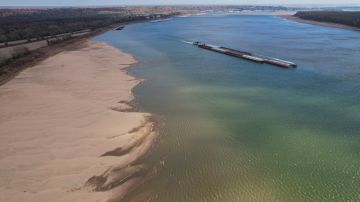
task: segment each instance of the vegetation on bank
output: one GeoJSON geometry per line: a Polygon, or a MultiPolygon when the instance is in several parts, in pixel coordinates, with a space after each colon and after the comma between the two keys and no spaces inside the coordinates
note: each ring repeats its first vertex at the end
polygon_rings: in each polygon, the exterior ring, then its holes
{"type": "Polygon", "coordinates": [[[54,9],[0,9],[0,43],[19,40],[27,40],[35,38],[41,39],[43,37],[89,29],[95,29],[108,26],[114,24],[123,23],[140,20],[152,19],[165,17],[178,14],[174,12],[166,12],[156,13],[156,11],[150,12],[147,14],[138,10],[134,9],[133,10],[125,8],[56,8],[54,9]]]}
{"type": "Polygon", "coordinates": [[[309,11],[304,11],[300,12],[296,12],[295,16],[306,20],[312,20],[321,22],[325,22],[341,24],[350,26],[360,28],[360,11],[309,11]]]}
{"type": "Polygon", "coordinates": [[[116,7],[82,8],[28,8],[0,9],[0,43],[20,40],[41,39],[46,36],[52,36],[65,33],[69,33],[89,29],[95,29],[108,26],[114,24],[124,23],[134,21],[162,18],[180,14],[192,14],[202,12],[212,11],[216,12],[220,11],[254,11],[263,10],[270,11],[293,10],[296,8],[290,8],[275,6],[217,6],[138,6],[116,7]]]}

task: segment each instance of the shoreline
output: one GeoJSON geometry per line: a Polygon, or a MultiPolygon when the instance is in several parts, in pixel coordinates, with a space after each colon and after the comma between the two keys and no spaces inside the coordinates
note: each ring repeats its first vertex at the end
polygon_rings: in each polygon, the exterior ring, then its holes
{"type": "Polygon", "coordinates": [[[110,30],[112,28],[101,28],[90,33],[86,35],[77,37],[67,40],[61,42],[50,46],[46,46],[30,52],[23,56],[19,58],[13,59],[10,60],[9,64],[5,64],[0,66],[0,86],[6,83],[12,79],[18,74],[22,71],[38,64],[50,57],[51,57],[64,51],[78,49],[85,42],[91,38],[98,35],[110,30]]]}
{"type": "Polygon", "coordinates": [[[360,28],[353,27],[351,26],[334,23],[326,22],[321,22],[312,20],[308,20],[297,17],[293,15],[277,15],[277,16],[288,20],[297,22],[307,24],[322,26],[326,27],[330,27],[334,28],[350,30],[355,31],[360,31],[360,28]]]}
{"type": "MultiPolygon", "coordinates": [[[[143,20],[138,20],[110,25],[110,26],[99,28],[85,35],[69,39],[56,44],[50,46],[46,46],[30,52],[20,58],[10,59],[10,62],[7,64],[0,65],[0,86],[4,84],[12,79],[19,73],[27,68],[31,67],[45,60],[50,57],[60,53],[65,50],[72,50],[78,48],[83,42],[87,41],[96,36],[111,30],[113,30],[120,26],[126,26],[134,24],[150,22],[153,20],[151,19],[145,19],[143,20]]],[[[174,15],[172,16],[164,17],[158,20],[164,20],[172,18],[178,16],[174,15]]]]}
{"type": "Polygon", "coordinates": [[[11,80],[0,87],[0,103],[7,109],[1,109],[0,118],[1,149],[0,162],[0,184],[1,200],[10,201],[119,201],[138,186],[154,176],[157,170],[156,166],[142,164],[141,160],[154,146],[159,137],[159,132],[156,121],[151,114],[137,111],[132,104],[134,100],[133,89],[143,81],[128,74],[127,70],[137,63],[134,57],[116,48],[104,43],[84,41],[77,49],[63,51],[47,58],[35,65],[22,71],[11,80]],[[21,98],[14,101],[14,97],[21,98]]]}

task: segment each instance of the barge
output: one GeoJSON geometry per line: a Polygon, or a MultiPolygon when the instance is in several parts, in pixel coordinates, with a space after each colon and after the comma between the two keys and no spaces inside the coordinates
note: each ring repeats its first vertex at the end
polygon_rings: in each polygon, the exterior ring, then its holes
{"type": "Polygon", "coordinates": [[[200,48],[205,49],[216,52],[231,56],[248,60],[254,62],[259,63],[268,64],[284,68],[294,68],[298,65],[292,62],[279,59],[265,56],[258,55],[243,51],[233,49],[214,45],[204,43],[200,42],[195,42],[192,44],[200,48]]]}

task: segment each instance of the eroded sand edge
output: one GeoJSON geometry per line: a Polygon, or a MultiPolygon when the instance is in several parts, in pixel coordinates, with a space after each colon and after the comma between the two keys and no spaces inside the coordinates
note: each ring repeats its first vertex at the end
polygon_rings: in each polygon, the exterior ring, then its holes
{"type": "Polygon", "coordinates": [[[84,46],[76,50],[63,52],[47,59],[41,63],[22,72],[12,80],[0,87],[0,201],[24,202],[29,201],[43,202],[54,201],[118,201],[127,193],[150,176],[148,166],[138,162],[139,158],[145,155],[153,145],[158,133],[154,128],[154,124],[148,113],[131,112],[129,104],[133,99],[132,90],[140,81],[126,73],[126,68],[137,62],[133,57],[118,50],[104,43],[98,43],[87,42],[84,46]]]}

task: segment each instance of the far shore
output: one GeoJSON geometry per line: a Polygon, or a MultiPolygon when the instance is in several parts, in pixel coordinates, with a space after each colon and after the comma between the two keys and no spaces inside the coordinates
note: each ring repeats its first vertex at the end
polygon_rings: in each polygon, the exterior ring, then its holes
{"type": "Polygon", "coordinates": [[[50,56],[39,63],[22,71],[6,83],[0,86],[0,159],[0,201],[23,202],[58,202],[67,201],[78,202],[83,201],[92,202],[119,201],[138,186],[153,176],[157,168],[141,163],[140,159],[147,155],[155,143],[159,134],[151,114],[135,111],[131,104],[133,98],[132,89],[142,81],[127,74],[127,68],[136,63],[134,57],[104,43],[98,42],[83,41],[76,46],[50,56]]]}
{"type": "Polygon", "coordinates": [[[322,22],[311,20],[307,20],[297,17],[293,15],[276,15],[278,16],[288,20],[295,21],[300,23],[304,23],[307,24],[323,26],[336,28],[352,30],[356,31],[360,31],[360,28],[358,28],[346,25],[335,23],[326,22],[322,22]]]}

